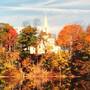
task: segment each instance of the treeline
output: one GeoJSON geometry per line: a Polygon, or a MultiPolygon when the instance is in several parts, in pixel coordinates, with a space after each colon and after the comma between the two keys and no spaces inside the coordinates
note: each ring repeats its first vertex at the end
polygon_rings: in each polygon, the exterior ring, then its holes
{"type": "MultiPolygon", "coordinates": [[[[90,73],[90,27],[89,25],[85,31],[82,27],[82,26],[75,24],[71,24],[73,25],[68,25],[64,26],[62,30],[61,29],[56,39],[56,45],[60,46],[63,51],[65,51],[65,52],[60,52],[60,54],[62,53],[65,55],[59,55],[62,57],[58,57],[61,59],[56,58],[57,56],[57,55],[50,57],[46,60],[44,60],[45,68],[49,68],[50,69],[54,62],[55,66],[56,65],[53,69],[57,70],[58,72],[59,66],[62,67],[60,63],[65,60],[67,61],[64,61],[68,63],[68,67],[71,67],[71,72],[74,74],[79,75],[83,74],[90,73]],[[55,60],[50,61],[49,58],[55,58],[55,60]],[[67,52],[68,50],[68,56],[64,56],[66,55],[66,50],[67,52]],[[49,63],[49,67],[48,65],[49,63]]],[[[43,37],[43,36],[47,35],[49,38],[50,36],[51,35],[41,31],[40,33],[36,32],[39,30],[37,28],[29,26],[27,26],[21,30],[20,34],[17,34],[16,30],[11,26],[12,25],[2,23],[0,25],[0,49],[3,50],[2,48],[5,48],[5,50],[11,52],[17,50],[19,53],[19,60],[23,61],[24,59],[28,58],[32,59],[30,57],[30,46],[32,46],[36,48],[36,53],[35,57],[37,57],[37,46],[40,42],[41,40],[45,41],[43,37]]],[[[45,53],[46,56],[44,57],[46,57],[50,54],[45,53]]],[[[65,68],[67,66],[66,64],[65,68]]],[[[22,63],[21,61],[20,63],[22,63]]]]}

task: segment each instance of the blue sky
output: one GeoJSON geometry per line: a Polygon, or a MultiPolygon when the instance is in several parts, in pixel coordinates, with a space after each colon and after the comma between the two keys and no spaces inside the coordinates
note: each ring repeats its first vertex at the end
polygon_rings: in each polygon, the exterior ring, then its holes
{"type": "Polygon", "coordinates": [[[32,25],[36,20],[39,22],[37,22],[41,27],[43,24],[45,14],[46,16],[47,14],[48,19],[48,23],[50,28],[50,32],[57,33],[59,32],[60,28],[61,27],[66,24],[70,24],[75,23],[80,24],[84,27],[85,27],[90,24],[90,0],[0,0],[0,22],[2,22],[9,23],[15,27],[23,26],[22,25],[22,23],[25,22],[30,23],[32,25]]]}

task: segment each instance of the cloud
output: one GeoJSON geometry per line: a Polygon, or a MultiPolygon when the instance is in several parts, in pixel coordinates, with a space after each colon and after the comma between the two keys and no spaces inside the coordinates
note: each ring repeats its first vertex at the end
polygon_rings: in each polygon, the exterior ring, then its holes
{"type": "MultiPolygon", "coordinates": [[[[68,0],[69,1],[67,2],[72,2],[70,1],[75,2],[90,2],[90,0],[68,0]]],[[[65,1],[63,2],[67,1],[67,0],[63,0],[65,1]]],[[[56,1],[57,1],[58,0],[56,0],[56,1]]]]}
{"type": "MultiPolygon", "coordinates": [[[[33,24],[33,20],[38,18],[38,19],[42,20],[41,21],[43,25],[44,13],[47,13],[48,19],[48,23],[50,27],[50,32],[57,33],[59,32],[61,27],[63,26],[61,25],[65,25],[71,23],[78,23],[82,24],[82,21],[84,25],[89,24],[90,20],[89,15],[90,15],[90,11],[89,9],[90,7],[88,8],[85,7],[85,5],[89,6],[90,2],[90,0],[36,0],[39,2],[35,2],[34,0],[25,0],[22,2],[23,1],[19,1],[19,3],[14,3],[13,1],[8,4],[4,5],[3,4],[1,5],[0,3],[0,22],[5,22],[10,24],[14,26],[14,27],[18,27],[22,26],[22,24],[24,21],[29,22],[31,23],[29,24],[33,24]],[[72,8],[75,7],[75,9],[72,8]],[[80,8],[83,7],[83,9],[80,8]],[[68,8],[69,6],[69,10],[68,8]]],[[[14,1],[16,2],[18,0],[14,1]]]]}
{"type": "Polygon", "coordinates": [[[69,1],[65,0],[61,1],[62,0],[48,0],[42,1],[40,0],[37,4],[36,2],[34,3],[24,3],[26,4],[23,3],[18,6],[0,6],[1,12],[2,10],[7,11],[24,11],[22,12],[27,11],[34,11],[47,12],[51,12],[49,11],[53,12],[57,12],[68,13],[89,13],[90,11],[89,9],[90,7],[86,8],[87,7],[83,7],[82,9],[83,4],[85,6],[85,5],[89,6],[88,5],[90,5],[90,4],[89,4],[90,0],[67,0],[69,1]]]}
{"type": "Polygon", "coordinates": [[[27,6],[38,7],[42,7],[43,6],[48,5],[57,1],[58,0],[45,0],[43,3],[42,1],[37,3],[31,4],[32,3],[27,4],[29,3],[25,4],[20,4],[20,6],[25,6],[23,7],[27,6]]]}
{"type": "Polygon", "coordinates": [[[82,1],[87,2],[85,1],[90,1],[90,0],[71,0],[74,1],[82,1]]]}
{"type": "Polygon", "coordinates": [[[7,10],[14,11],[35,11],[48,12],[56,12],[69,13],[77,13],[75,14],[80,13],[80,14],[83,13],[90,13],[90,10],[82,9],[84,10],[80,9],[62,9],[56,8],[52,8],[38,7],[39,8],[35,7],[29,7],[31,6],[25,7],[21,7],[11,6],[7,6],[5,7],[1,6],[0,8],[1,10],[5,10],[9,11],[7,10]]]}
{"type": "Polygon", "coordinates": [[[76,8],[79,7],[89,4],[87,5],[90,5],[90,0],[69,0],[68,2],[64,2],[60,3],[57,2],[52,4],[47,5],[46,7],[55,7],[53,8],[58,7],[56,8],[60,7],[64,8],[67,7],[71,7],[71,9],[74,5],[76,8]]]}

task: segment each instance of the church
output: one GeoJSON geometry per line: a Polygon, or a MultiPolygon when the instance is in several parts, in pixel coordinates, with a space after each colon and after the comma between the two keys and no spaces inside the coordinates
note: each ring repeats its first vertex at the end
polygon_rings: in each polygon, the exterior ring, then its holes
{"type": "MultiPolygon", "coordinates": [[[[40,33],[39,34],[41,35],[41,39],[39,41],[37,48],[37,54],[51,53],[53,52],[55,53],[59,52],[57,51],[60,50],[60,47],[56,45],[56,40],[54,39],[56,39],[55,35],[51,34],[49,28],[48,23],[48,19],[46,15],[44,18],[44,24],[42,28],[41,29],[40,33]]],[[[35,48],[34,47],[30,47],[30,54],[35,54],[36,52],[35,48]]]]}

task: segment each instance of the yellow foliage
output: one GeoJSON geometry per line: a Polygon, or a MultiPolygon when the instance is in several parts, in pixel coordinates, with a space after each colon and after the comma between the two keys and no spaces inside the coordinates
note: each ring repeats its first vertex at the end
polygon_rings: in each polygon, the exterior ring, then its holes
{"type": "Polygon", "coordinates": [[[27,58],[23,60],[22,63],[23,67],[26,67],[30,65],[30,60],[31,59],[27,58]]]}
{"type": "Polygon", "coordinates": [[[4,47],[0,47],[0,53],[4,53],[5,52],[5,48],[4,47]]]}
{"type": "Polygon", "coordinates": [[[54,55],[52,61],[52,65],[58,67],[56,66],[61,66],[59,65],[63,66],[67,65],[68,67],[69,63],[68,65],[69,61],[69,52],[67,51],[60,51],[60,52],[54,55]]]}

